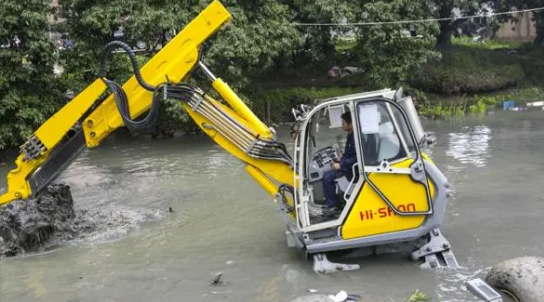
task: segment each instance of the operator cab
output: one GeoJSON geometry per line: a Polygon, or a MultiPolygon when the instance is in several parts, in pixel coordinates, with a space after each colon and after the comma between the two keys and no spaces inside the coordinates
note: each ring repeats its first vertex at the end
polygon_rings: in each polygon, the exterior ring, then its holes
{"type": "MultiPolygon", "coordinates": [[[[350,95],[339,98],[326,100],[315,106],[307,115],[297,141],[297,163],[300,180],[298,191],[300,199],[297,216],[300,229],[307,231],[332,228],[337,232],[336,228],[349,218],[360,213],[350,213],[352,208],[364,208],[365,201],[360,198],[363,187],[368,183],[366,190],[374,190],[382,199],[383,206],[390,205],[401,211],[407,210],[404,203],[391,200],[397,193],[391,193],[391,186],[369,181],[369,173],[394,175],[401,174],[399,183],[403,183],[410,176],[412,164],[421,160],[418,145],[425,137],[411,98],[397,99],[395,91],[389,90],[380,91],[350,95]],[[350,112],[353,126],[353,134],[357,160],[351,167],[353,177],[349,179],[341,175],[335,179],[335,190],[338,203],[341,207],[341,212],[332,216],[323,214],[325,208],[324,177],[327,172],[333,169],[333,163],[341,159],[345,148],[347,132],[342,129],[342,114],[346,112],[350,112]]],[[[418,191],[419,207],[423,212],[428,211],[431,206],[429,188],[424,174],[422,179],[415,181],[418,191]]]]}
{"type": "MultiPolygon", "coordinates": [[[[309,160],[307,167],[308,173],[307,175],[308,183],[312,191],[313,204],[319,207],[314,207],[310,206],[310,211],[314,210],[325,205],[325,196],[323,183],[325,174],[329,171],[333,170],[333,163],[340,161],[345,150],[346,138],[348,133],[342,130],[342,123],[341,114],[351,111],[347,103],[333,106],[327,106],[322,108],[312,116],[308,124],[308,139],[307,152],[309,160]]],[[[345,204],[346,199],[352,191],[348,186],[348,182],[347,177],[343,176],[336,179],[336,189],[337,199],[341,205],[345,204]]],[[[313,216],[317,213],[312,212],[313,216]]]]}

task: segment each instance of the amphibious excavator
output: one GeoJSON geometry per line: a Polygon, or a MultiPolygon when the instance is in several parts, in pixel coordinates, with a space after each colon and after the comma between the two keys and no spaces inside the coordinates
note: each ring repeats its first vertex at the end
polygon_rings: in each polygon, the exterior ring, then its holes
{"type": "Polygon", "coordinates": [[[290,151],[284,144],[276,140],[276,130],[264,124],[222,79],[215,76],[202,61],[203,44],[232,20],[231,13],[218,1],[213,1],[140,69],[131,48],[119,41],[108,43],[103,52],[102,68],[107,62],[107,53],[123,48],[132,60],[134,75],[122,86],[109,79],[103,72],[89,85],[36,130],[21,147],[16,166],[7,176],[7,190],[0,198],[0,204],[37,196],[63,172],[84,149],[97,147],[109,134],[123,126],[135,132],[155,126],[161,102],[167,98],[179,100],[192,119],[212,140],[237,158],[250,176],[270,194],[286,226],[285,233],[288,247],[297,248],[314,260],[314,270],[323,273],[360,268],[356,265],[329,262],[326,256],[328,252],[361,250],[376,253],[407,250],[413,260],[426,267],[459,266],[449,244],[440,231],[449,194],[447,179],[424,150],[430,138],[423,128],[411,98],[404,95],[402,89],[386,89],[335,97],[313,104],[294,107],[294,149],[290,151]],[[323,176],[342,155],[343,133],[341,114],[351,112],[353,136],[357,159],[351,168],[355,177],[348,179],[344,176],[335,180],[337,197],[343,208],[334,216],[323,216],[323,176]],[[202,72],[211,82],[212,91],[206,91],[187,81],[195,72],[202,72]]]}

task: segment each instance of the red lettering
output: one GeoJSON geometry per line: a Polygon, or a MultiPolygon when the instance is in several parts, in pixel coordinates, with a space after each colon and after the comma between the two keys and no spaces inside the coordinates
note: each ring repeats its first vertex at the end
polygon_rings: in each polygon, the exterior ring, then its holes
{"type": "MultiPolygon", "coordinates": [[[[359,213],[361,222],[362,221],[369,220],[373,220],[374,218],[374,214],[376,214],[378,218],[383,218],[395,215],[397,215],[398,214],[394,212],[392,208],[388,207],[382,207],[377,210],[377,212],[370,210],[360,211],[359,213]]],[[[415,212],[416,208],[415,204],[411,203],[410,204],[404,205],[398,205],[397,209],[398,209],[399,212],[415,212]]]]}
{"type": "Polygon", "coordinates": [[[394,213],[392,209],[389,207],[387,208],[388,214],[388,216],[391,216],[392,213],[394,213]]]}

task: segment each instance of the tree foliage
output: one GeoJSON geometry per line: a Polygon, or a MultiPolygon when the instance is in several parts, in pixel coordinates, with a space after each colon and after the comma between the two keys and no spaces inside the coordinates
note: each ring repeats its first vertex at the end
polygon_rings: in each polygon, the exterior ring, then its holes
{"type": "Polygon", "coordinates": [[[19,145],[30,136],[32,132],[65,102],[62,96],[62,87],[54,75],[55,48],[47,33],[48,27],[47,16],[50,10],[50,1],[42,0],[1,0],[0,5],[0,123],[0,150],[9,147],[14,147],[19,145]]]}
{"type": "MultiPolygon", "coordinates": [[[[435,37],[438,32],[437,23],[423,22],[421,23],[402,23],[360,26],[356,29],[357,45],[355,50],[368,81],[371,86],[382,87],[396,84],[400,81],[405,81],[409,73],[429,60],[440,55],[434,49],[435,37]],[[416,32],[418,37],[406,36],[407,31],[416,32]]],[[[355,22],[387,22],[403,20],[425,19],[429,17],[433,7],[426,1],[397,0],[381,1],[364,0],[352,4],[352,10],[355,22]]]]}
{"type": "MultiPolygon", "coordinates": [[[[67,19],[70,36],[75,42],[75,49],[65,58],[70,73],[87,75],[81,79],[85,82],[96,75],[98,60],[97,55],[105,44],[113,39],[113,33],[119,26],[123,25],[126,41],[143,41],[147,46],[147,51],[151,50],[165,32],[179,31],[195,17],[208,5],[210,1],[198,0],[186,1],[158,0],[124,1],[60,0],[64,8],[62,15],[67,19]]],[[[225,78],[236,87],[241,87],[248,82],[247,74],[264,69],[272,65],[275,58],[302,44],[302,39],[296,29],[282,26],[293,20],[293,13],[288,6],[272,0],[246,1],[226,0],[222,2],[233,15],[233,23],[221,32],[206,45],[204,53],[204,61],[211,66],[213,71],[225,78]]],[[[120,70],[122,66],[115,66],[110,69],[120,70]]],[[[119,61],[124,66],[125,62],[119,61]]]]}
{"type": "MultiPolygon", "coordinates": [[[[298,67],[308,64],[321,64],[334,61],[336,52],[335,45],[335,38],[339,35],[344,34],[349,30],[342,26],[328,26],[324,27],[318,26],[295,26],[300,36],[304,38],[304,43],[302,49],[294,49],[293,66],[298,67]]],[[[351,9],[348,1],[340,0],[331,1],[327,0],[303,1],[305,0],[284,0],[283,2],[287,4],[291,11],[295,12],[295,21],[298,23],[340,23],[346,19],[351,19],[351,9]]]]}
{"type": "MultiPolygon", "coordinates": [[[[166,33],[173,35],[180,31],[211,2],[207,0],[191,0],[182,2],[171,0],[109,1],[102,0],[60,0],[63,10],[58,13],[67,20],[67,27],[70,37],[75,41],[75,47],[65,52],[64,56],[66,67],[65,82],[79,91],[98,76],[99,62],[99,55],[105,44],[114,39],[113,32],[123,25],[125,41],[132,46],[138,41],[144,41],[147,52],[140,56],[143,63],[147,54],[153,54],[154,46],[161,43],[166,33]]],[[[221,0],[233,16],[233,22],[205,44],[203,51],[203,60],[215,74],[223,78],[233,87],[240,90],[248,86],[251,79],[249,75],[261,73],[277,63],[281,58],[290,57],[292,50],[301,48],[304,39],[294,27],[284,26],[294,20],[294,13],[288,5],[274,0],[259,0],[253,1],[221,0]]],[[[125,55],[117,55],[108,61],[108,76],[121,84],[133,73],[125,55]]],[[[187,115],[180,111],[180,106],[174,102],[165,102],[165,116],[160,120],[166,123],[178,122],[182,126],[189,122],[187,115]]]]}
{"type": "MultiPolygon", "coordinates": [[[[436,18],[443,19],[454,17],[454,9],[457,9],[462,16],[469,15],[475,13],[480,4],[478,0],[433,0],[432,3],[435,7],[435,11],[434,15],[436,18]]],[[[466,21],[466,19],[457,19],[455,20],[445,20],[439,21],[440,27],[440,31],[437,37],[437,45],[442,46],[447,46],[451,45],[451,38],[454,33],[462,23],[466,21]]]]}
{"type": "MultiPolygon", "coordinates": [[[[452,34],[463,20],[354,26],[297,26],[292,23],[390,22],[394,21],[452,17],[455,8],[465,15],[475,13],[484,0],[359,0],[355,1],[343,0],[221,0],[233,16],[233,22],[204,45],[203,60],[215,74],[223,78],[243,96],[254,89],[251,81],[256,77],[262,78],[271,72],[310,66],[315,69],[331,67],[336,64],[348,62],[362,68],[361,85],[370,88],[392,87],[406,80],[413,71],[432,59],[441,57],[435,45],[450,45],[452,34]],[[350,51],[348,60],[336,51],[335,35],[348,32],[355,34],[355,46],[350,51]]],[[[144,45],[145,50],[137,55],[141,66],[171,37],[181,30],[209,4],[212,0],[58,0],[62,8],[55,13],[66,20],[64,29],[75,46],[60,52],[60,59],[65,71],[60,80],[54,77],[55,48],[46,33],[50,1],[38,0],[1,0],[0,5],[0,99],[0,148],[18,145],[39,125],[63,104],[61,92],[68,88],[77,93],[99,76],[100,54],[105,44],[117,38],[115,34],[122,27],[123,40],[133,47],[144,45]]],[[[121,84],[133,74],[128,58],[123,54],[110,55],[107,66],[107,76],[121,84]]],[[[492,0],[494,9],[503,11],[515,7],[522,8],[544,7],[544,0],[492,0]]],[[[181,110],[178,103],[167,100],[163,109],[166,115],[163,121],[180,121],[186,125],[191,121],[181,110]]],[[[538,12],[536,17],[538,36],[535,44],[541,44],[544,39],[544,13],[538,12]]],[[[207,80],[197,73],[196,79],[204,86],[208,85],[207,80]]]]}

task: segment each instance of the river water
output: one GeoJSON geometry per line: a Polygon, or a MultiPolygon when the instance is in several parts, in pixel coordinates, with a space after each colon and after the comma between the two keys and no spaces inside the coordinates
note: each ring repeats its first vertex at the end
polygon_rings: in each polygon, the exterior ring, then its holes
{"type": "MultiPolygon", "coordinates": [[[[282,221],[276,212],[269,196],[243,171],[243,165],[204,136],[189,136],[170,139],[109,140],[97,148],[80,156],[59,180],[71,185],[76,207],[102,212],[103,231],[72,242],[65,242],[43,253],[3,259],[0,263],[0,302],[50,301],[55,302],[80,302],[219,301],[289,301],[315,288],[321,293],[332,294],[342,290],[362,296],[362,301],[405,301],[417,288],[426,293],[435,301],[479,301],[465,290],[462,282],[475,277],[484,278],[489,267],[505,259],[527,255],[543,256],[544,202],[542,191],[544,184],[544,112],[498,112],[492,115],[455,121],[424,121],[425,130],[436,132],[438,143],[432,150],[432,156],[454,187],[455,193],[448,206],[442,231],[451,242],[462,269],[427,271],[403,257],[387,255],[348,260],[361,265],[361,270],[330,275],[316,275],[302,253],[287,248],[282,221]],[[211,287],[209,283],[217,272],[222,272],[225,284],[211,287]]],[[[0,175],[6,175],[9,163],[0,168],[0,175]]],[[[280,139],[287,143],[288,134],[280,131],[280,139]]]]}

